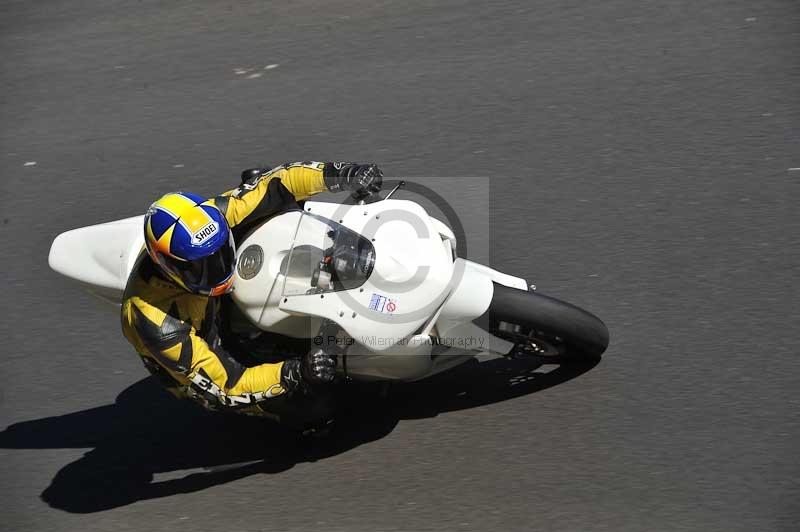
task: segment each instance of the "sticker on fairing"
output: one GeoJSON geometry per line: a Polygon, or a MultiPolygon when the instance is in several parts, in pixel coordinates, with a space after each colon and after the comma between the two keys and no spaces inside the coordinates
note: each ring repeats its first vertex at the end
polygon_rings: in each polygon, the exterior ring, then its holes
{"type": "Polygon", "coordinates": [[[218,233],[219,227],[216,222],[211,222],[193,234],[193,241],[197,244],[202,244],[206,240],[214,235],[218,233]]]}
{"type": "Polygon", "coordinates": [[[369,305],[369,309],[377,312],[384,313],[393,313],[396,309],[397,305],[395,300],[390,299],[387,297],[373,292],[369,305]]]}

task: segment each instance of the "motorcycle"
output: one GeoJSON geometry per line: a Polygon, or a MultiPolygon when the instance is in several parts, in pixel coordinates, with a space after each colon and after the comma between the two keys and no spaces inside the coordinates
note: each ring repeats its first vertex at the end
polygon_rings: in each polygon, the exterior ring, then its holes
{"type": "MultiPolygon", "coordinates": [[[[540,293],[524,279],[506,274],[458,256],[459,243],[452,229],[414,201],[391,198],[402,182],[383,199],[369,203],[340,204],[306,200],[301,209],[279,214],[250,229],[237,247],[237,263],[231,297],[253,331],[262,331],[321,345],[335,344],[340,352],[338,369],[344,380],[396,382],[417,381],[454,368],[483,353],[515,357],[540,357],[544,362],[563,363],[597,361],[609,344],[609,331],[598,317],[573,305],[540,293]]],[[[53,270],[81,283],[90,293],[119,306],[130,271],[143,248],[143,215],[67,231],[57,236],[50,249],[49,264],[53,270]]]]}

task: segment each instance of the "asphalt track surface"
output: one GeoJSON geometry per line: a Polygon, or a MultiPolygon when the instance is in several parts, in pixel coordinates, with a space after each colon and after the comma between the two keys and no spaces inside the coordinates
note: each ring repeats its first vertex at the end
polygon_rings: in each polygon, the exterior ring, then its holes
{"type": "Polygon", "coordinates": [[[5,1],[0,4],[0,224],[2,268],[0,387],[0,528],[4,530],[611,530],[796,530],[800,521],[798,294],[800,169],[800,112],[800,8],[793,0],[677,2],[471,1],[120,2],[5,1]],[[590,309],[608,323],[613,343],[600,365],[582,371],[539,372],[498,361],[400,391],[385,406],[353,413],[333,440],[302,447],[262,421],[206,415],[159,392],[120,333],[117,315],[47,269],[49,242],[63,230],[140,213],[158,194],[177,188],[212,194],[235,185],[241,167],[303,159],[376,160],[389,175],[411,177],[443,194],[470,228],[470,256],[536,283],[544,291],[590,309]]]}

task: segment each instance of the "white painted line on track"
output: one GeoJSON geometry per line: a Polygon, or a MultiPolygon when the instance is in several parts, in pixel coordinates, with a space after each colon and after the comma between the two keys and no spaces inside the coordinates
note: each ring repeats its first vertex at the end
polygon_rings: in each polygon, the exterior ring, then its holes
{"type": "Polygon", "coordinates": [[[24,163],[24,166],[29,167],[37,165],[37,162],[35,161],[29,161],[24,163]]]}

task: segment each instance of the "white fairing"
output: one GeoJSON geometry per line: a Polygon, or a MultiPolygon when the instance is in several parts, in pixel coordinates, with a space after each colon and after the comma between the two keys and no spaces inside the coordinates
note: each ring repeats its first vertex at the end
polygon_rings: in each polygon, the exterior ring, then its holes
{"type": "Polygon", "coordinates": [[[51,247],[49,255],[49,265],[54,271],[85,284],[90,292],[109,302],[120,304],[129,274],[138,255],[144,245],[143,228],[143,215],[112,222],[71,230],[57,236],[51,247]]]}
{"type": "Polygon", "coordinates": [[[508,352],[512,344],[493,336],[471,322],[487,310],[493,295],[493,282],[526,288],[525,281],[462,259],[454,259],[455,237],[448,227],[429,216],[421,206],[410,201],[387,200],[367,205],[344,206],[330,203],[306,202],[306,212],[337,222],[370,240],[375,250],[374,270],[362,286],[348,290],[314,293],[294,289],[282,270],[293,246],[312,245],[318,248],[321,231],[314,229],[315,223],[300,222],[303,213],[293,212],[275,217],[251,233],[238,247],[239,264],[234,283],[233,298],[253,323],[263,329],[298,337],[316,337],[322,317],[336,322],[356,343],[348,349],[347,372],[350,377],[365,379],[417,380],[450,368],[470,358],[480,351],[508,352]],[[246,279],[241,276],[247,250],[255,245],[263,250],[263,264],[257,274],[246,279]],[[453,342],[447,350],[436,344],[442,341],[453,342]],[[310,322],[308,316],[318,318],[310,322]]]}

